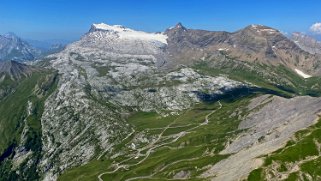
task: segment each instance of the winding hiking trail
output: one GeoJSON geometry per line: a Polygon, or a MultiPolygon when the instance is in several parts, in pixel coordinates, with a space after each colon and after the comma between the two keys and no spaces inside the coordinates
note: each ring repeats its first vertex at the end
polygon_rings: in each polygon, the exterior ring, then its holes
{"type": "Polygon", "coordinates": [[[222,103],[221,105],[220,101],[218,101],[219,105],[219,108],[214,110],[210,113],[205,116],[205,122],[201,124],[205,125],[203,124],[208,124],[208,120],[209,116],[210,116],[218,110],[220,110],[222,107],[222,103]]]}
{"type": "MultiPolygon", "coordinates": [[[[215,109],[205,116],[204,121],[204,122],[196,126],[191,128],[172,135],[164,136],[162,135],[166,132],[165,131],[171,128],[176,128],[172,126],[172,125],[176,123],[176,122],[180,117],[180,116],[175,119],[169,124],[166,127],[162,128],[156,128],[159,129],[163,129],[161,133],[157,135],[157,139],[152,142],[149,144],[141,148],[137,149],[137,151],[136,156],[132,156],[126,159],[119,163],[113,165],[117,167],[112,171],[109,171],[101,173],[97,177],[99,181],[103,181],[102,176],[106,174],[111,174],[116,172],[120,169],[122,168],[127,169],[132,166],[138,165],[144,162],[149,156],[152,151],[159,147],[165,146],[172,143],[176,142],[178,139],[187,134],[191,131],[208,124],[210,116],[222,108],[222,104],[218,100],[219,108],[215,109]],[[147,150],[144,158],[138,162],[130,165],[118,165],[127,161],[138,157],[142,151],[144,151],[147,150]],[[168,142],[161,144],[157,145],[157,144],[161,139],[166,138],[174,138],[172,137],[176,136],[174,139],[168,142]]],[[[196,160],[200,158],[201,157],[196,157],[194,158],[193,158],[178,160],[170,164],[171,165],[166,165],[157,171],[150,175],[146,176],[133,177],[131,178],[126,179],[126,181],[130,181],[139,179],[150,178],[154,176],[154,175],[172,165],[179,163],[183,161],[192,160],[196,160]]],[[[187,109],[189,110],[184,111],[183,115],[191,109],[187,109]]],[[[176,126],[180,128],[185,126],[176,126]]],[[[134,134],[132,132],[130,135],[134,134]]],[[[168,180],[172,180],[170,179],[165,179],[168,180]]],[[[126,137],[127,138],[130,136],[126,137]]]]}

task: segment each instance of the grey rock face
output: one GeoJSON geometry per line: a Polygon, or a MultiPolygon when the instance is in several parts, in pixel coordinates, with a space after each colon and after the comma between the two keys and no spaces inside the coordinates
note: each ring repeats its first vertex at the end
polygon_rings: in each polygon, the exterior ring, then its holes
{"type": "Polygon", "coordinates": [[[321,112],[320,103],[321,105],[321,99],[316,98],[312,97],[296,97],[289,100],[284,98],[278,97],[271,97],[264,100],[263,105],[266,104],[259,112],[251,113],[246,120],[239,125],[239,129],[250,129],[252,133],[250,134],[246,133],[246,137],[240,137],[225,150],[226,153],[234,153],[239,151],[244,148],[248,147],[256,143],[260,138],[266,141],[271,141],[276,139],[274,138],[284,137],[288,137],[300,129],[310,126],[318,118],[317,114],[321,112]]]}
{"type": "Polygon", "coordinates": [[[166,51],[169,61],[169,67],[175,66],[179,64],[190,64],[200,60],[211,60],[215,61],[220,57],[217,57],[218,53],[220,52],[231,58],[242,61],[261,63],[269,66],[272,65],[283,65],[292,69],[296,68],[312,74],[320,74],[320,68],[316,65],[320,64],[320,56],[311,54],[303,50],[297,45],[277,30],[263,25],[251,25],[238,31],[232,33],[221,31],[221,32],[187,29],[180,24],[168,30],[164,33],[168,36],[168,44],[166,51]]]}
{"type": "MultiPolygon", "coordinates": [[[[86,163],[95,156],[105,153],[113,153],[113,146],[126,137],[133,129],[126,121],[126,115],[133,111],[154,111],[164,116],[168,114],[176,114],[180,111],[188,108],[200,100],[195,92],[205,92],[209,94],[221,94],[226,90],[249,86],[222,76],[214,77],[202,75],[190,68],[185,68],[169,71],[165,71],[159,66],[163,60],[163,49],[166,45],[166,36],[161,34],[149,34],[127,29],[123,27],[97,24],[82,39],[68,46],[61,52],[47,57],[52,59],[50,67],[58,70],[61,76],[59,80],[58,89],[46,102],[42,119],[43,141],[43,157],[40,168],[45,175],[45,180],[55,180],[58,174],[68,168],[86,163]]],[[[150,140],[146,139],[140,139],[145,142],[150,140]]]]}
{"type": "Polygon", "coordinates": [[[232,181],[245,179],[250,172],[263,164],[263,160],[259,158],[259,157],[272,152],[284,146],[289,139],[293,136],[295,132],[308,127],[316,123],[321,112],[321,99],[319,98],[305,96],[303,97],[296,97],[291,99],[287,99],[275,96],[262,96],[251,101],[253,102],[249,105],[250,113],[244,121],[239,125],[239,129],[246,131],[237,137],[220,154],[235,154],[219,162],[203,174],[203,177],[216,176],[211,180],[223,180],[232,181]]]}

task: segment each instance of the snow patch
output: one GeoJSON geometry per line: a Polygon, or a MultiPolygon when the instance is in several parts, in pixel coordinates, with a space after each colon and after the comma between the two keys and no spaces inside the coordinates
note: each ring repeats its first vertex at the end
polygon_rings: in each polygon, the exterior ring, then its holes
{"type": "Polygon", "coordinates": [[[300,70],[296,69],[295,68],[296,73],[302,77],[306,79],[307,78],[313,77],[310,75],[306,74],[300,70]]]}
{"type": "Polygon", "coordinates": [[[118,34],[119,38],[126,39],[136,39],[150,41],[158,41],[162,43],[167,44],[167,35],[166,35],[162,33],[148,33],[141,31],[136,31],[125,27],[120,25],[109,25],[102,23],[98,24],[93,24],[94,29],[99,30],[110,31],[118,34]]]}
{"type": "Polygon", "coordinates": [[[226,48],[219,48],[218,51],[228,51],[230,49],[226,48]]]}

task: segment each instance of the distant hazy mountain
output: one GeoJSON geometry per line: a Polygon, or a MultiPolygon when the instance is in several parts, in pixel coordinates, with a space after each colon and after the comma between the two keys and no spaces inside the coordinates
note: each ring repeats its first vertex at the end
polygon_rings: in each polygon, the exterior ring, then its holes
{"type": "Polygon", "coordinates": [[[41,52],[33,47],[27,42],[23,40],[17,36],[13,33],[9,33],[4,35],[0,35],[0,61],[12,60],[19,61],[26,61],[33,60],[41,54],[41,52]]]}
{"type": "Polygon", "coordinates": [[[64,49],[65,45],[69,42],[66,41],[60,40],[36,41],[37,40],[25,40],[19,37],[13,33],[8,33],[4,35],[0,35],[0,61],[7,61],[12,60],[20,62],[23,61],[31,61],[45,56],[54,53],[56,53],[64,49]]]}
{"type": "Polygon", "coordinates": [[[296,32],[292,34],[291,39],[304,50],[310,53],[315,54],[321,54],[321,42],[310,36],[299,32],[296,32]]]}

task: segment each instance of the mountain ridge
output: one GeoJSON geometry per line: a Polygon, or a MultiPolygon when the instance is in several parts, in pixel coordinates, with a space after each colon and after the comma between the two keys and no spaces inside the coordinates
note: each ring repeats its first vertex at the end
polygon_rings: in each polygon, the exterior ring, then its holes
{"type": "Polygon", "coordinates": [[[199,60],[208,58],[214,60],[217,58],[220,52],[224,52],[225,55],[241,61],[257,62],[269,65],[285,65],[293,70],[297,68],[312,74],[321,74],[321,69],[316,67],[320,60],[320,56],[311,54],[301,49],[291,40],[286,37],[279,31],[269,27],[261,25],[251,25],[235,32],[214,31],[210,31],[186,29],[182,31],[181,29],[168,29],[166,33],[169,37],[169,41],[168,54],[173,55],[174,65],[176,60],[179,62],[183,60],[192,63],[199,60]]]}
{"type": "MultiPolygon", "coordinates": [[[[183,26],[182,23],[177,23],[174,27],[166,29],[163,33],[149,34],[152,41],[158,41],[164,44],[158,53],[157,57],[163,57],[159,64],[168,68],[186,64],[191,65],[198,61],[205,59],[215,60],[219,58],[222,53],[225,55],[241,61],[261,63],[270,66],[275,66],[282,65],[288,67],[294,71],[297,69],[308,74],[317,75],[321,75],[321,68],[317,66],[320,62],[320,55],[314,55],[302,49],[278,30],[262,25],[249,25],[244,28],[234,32],[200,30],[189,29],[183,26]],[[152,38],[154,35],[158,35],[158,37],[152,38]]],[[[89,36],[97,32],[90,40],[102,36],[98,32],[100,31],[104,34],[106,39],[113,36],[123,39],[127,39],[130,37],[135,37],[139,39],[137,34],[130,35],[131,32],[142,32],[130,29],[120,25],[109,25],[101,23],[99,24],[93,24],[89,31],[85,36],[89,36]]],[[[139,47],[140,50],[145,49],[144,47],[139,47]]]]}
{"type": "MultiPolygon", "coordinates": [[[[46,57],[33,65],[46,69],[18,82],[15,91],[6,91],[3,100],[14,107],[0,105],[0,129],[3,124],[15,132],[6,131],[0,132],[7,139],[0,141],[0,150],[11,150],[12,154],[5,154],[0,170],[4,175],[5,180],[14,180],[19,177],[26,180],[108,180],[161,179],[215,179],[216,174],[224,175],[227,171],[216,168],[232,168],[241,171],[229,174],[232,180],[238,176],[246,177],[254,168],[250,165],[238,163],[237,167],[233,167],[234,160],[241,160],[238,153],[246,153],[251,150],[258,155],[242,157],[245,163],[252,163],[256,158],[280,148],[299,130],[311,126],[320,109],[321,102],[319,98],[313,98],[321,95],[321,83],[317,67],[311,66],[317,63],[317,55],[313,55],[303,50],[279,31],[263,25],[251,25],[235,32],[213,31],[188,29],[179,23],[161,33],[149,33],[135,30],[118,25],[93,24],[79,40],[68,45],[61,51],[46,57]],[[6,114],[8,108],[17,109],[25,115],[26,119],[15,119],[6,114]],[[11,99],[24,98],[18,105],[11,99]],[[267,144],[271,144],[271,149],[258,149],[267,144]],[[251,123],[264,122],[256,126],[251,127],[251,123]],[[290,130],[283,134],[279,133],[284,129],[290,130]],[[311,113],[310,117],[303,114],[307,112],[311,113]],[[299,110],[300,116],[294,114],[299,110]],[[224,167],[218,166],[227,162],[224,167]],[[33,163],[31,168],[27,163],[33,163]],[[275,137],[277,144],[272,141],[275,137]],[[276,112],[271,110],[277,107],[276,112]]],[[[4,71],[10,72],[13,66],[17,72],[25,69],[15,62],[7,62],[2,66],[4,71]]],[[[262,166],[261,160],[256,166],[262,166]]]]}

